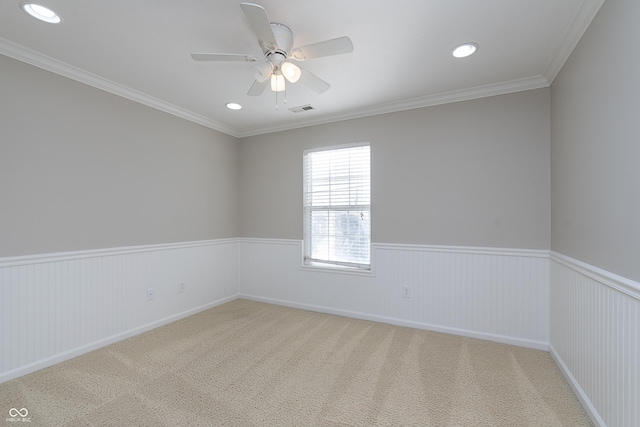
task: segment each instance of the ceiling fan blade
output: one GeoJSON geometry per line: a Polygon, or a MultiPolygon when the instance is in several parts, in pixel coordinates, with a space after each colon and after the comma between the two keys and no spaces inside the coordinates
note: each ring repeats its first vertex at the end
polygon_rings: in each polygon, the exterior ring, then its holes
{"type": "Polygon", "coordinates": [[[242,54],[233,54],[211,53],[192,53],[191,56],[193,60],[198,61],[238,61],[253,62],[257,61],[257,58],[250,55],[242,54]]]}
{"type": "Polygon", "coordinates": [[[262,6],[250,3],[241,3],[241,7],[251,26],[254,32],[257,36],[262,46],[268,49],[272,49],[277,47],[277,42],[272,30],[270,23],[265,10],[262,6]]]}
{"type": "Polygon", "coordinates": [[[330,84],[321,79],[315,75],[306,70],[301,69],[302,72],[299,81],[307,86],[311,89],[319,94],[326,92],[330,88],[330,84]]]}
{"type": "Polygon", "coordinates": [[[261,82],[257,80],[256,79],[247,94],[249,96],[261,96],[264,91],[269,84],[271,80],[267,79],[265,81],[261,82]]]}
{"type": "Polygon", "coordinates": [[[354,49],[353,44],[349,37],[345,36],[333,39],[311,44],[296,48],[294,50],[291,57],[296,60],[301,61],[314,58],[329,56],[353,52],[354,49]]]}

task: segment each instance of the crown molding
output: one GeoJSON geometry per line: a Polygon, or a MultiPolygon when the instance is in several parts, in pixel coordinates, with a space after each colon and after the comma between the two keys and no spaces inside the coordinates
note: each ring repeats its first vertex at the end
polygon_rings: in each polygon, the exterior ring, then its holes
{"type": "Polygon", "coordinates": [[[0,37],[0,53],[9,57],[125,98],[224,133],[239,138],[300,128],[414,109],[533,89],[550,86],[548,82],[541,76],[482,86],[395,102],[376,105],[367,108],[334,114],[315,119],[283,124],[240,129],[235,129],[212,120],[144,93],[109,80],[55,59],[28,49],[0,37]]]}
{"type": "Polygon", "coordinates": [[[579,11],[574,18],[565,35],[557,51],[549,63],[543,75],[546,80],[551,84],[564,65],[565,63],[603,4],[606,0],[585,0],[585,4],[579,11]]]}
{"type": "Polygon", "coordinates": [[[144,93],[120,84],[47,56],[28,49],[0,37],[0,54],[4,55],[54,73],[122,97],[167,113],[233,136],[238,138],[238,132],[234,129],[205,117],[144,93]]]}
{"type": "Polygon", "coordinates": [[[547,87],[551,84],[542,76],[527,78],[485,85],[459,90],[394,102],[375,105],[367,108],[327,115],[315,119],[283,124],[272,126],[264,126],[242,129],[237,133],[240,138],[324,124],[361,118],[439,105],[511,93],[547,87]]]}
{"type": "Polygon", "coordinates": [[[511,93],[541,88],[550,86],[600,8],[605,0],[585,0],[584,5],[573,19],[561,44],[542,75],[431,95],[400,101],[374,105],[361,109],[347,111],[299,121],[272,125],[241,128],[233,128],[183,108],[91,73],[50,57],[40,54],[0,37],[0,53],[15,59],[142,104],[238,138],[247,137],[379,115],[511,93]]]}

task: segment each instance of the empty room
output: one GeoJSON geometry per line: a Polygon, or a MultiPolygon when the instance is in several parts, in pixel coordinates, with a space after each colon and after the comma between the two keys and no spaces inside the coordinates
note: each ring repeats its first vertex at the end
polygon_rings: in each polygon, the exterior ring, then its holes
{"type": "Polygon", "coordinates": [[[8,425],[281,425],[566,426],[640,426],[640,420],[640,72],[640,3],[634,0],[340,1],[141,1],[6,0],[0,6],[0,419],[8,425]]]}

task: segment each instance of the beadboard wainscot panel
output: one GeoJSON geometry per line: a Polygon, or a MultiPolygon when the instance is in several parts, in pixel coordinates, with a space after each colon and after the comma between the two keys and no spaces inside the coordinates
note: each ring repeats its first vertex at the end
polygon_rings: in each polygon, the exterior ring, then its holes
{"type": "Polygon", "coordinates": [[[552,251],[551,258],[551,318],[550,351],[596,425],[640,427],[640,283],[630,280],[552,251]]]}
{"type": "Polygon", "coordinates": [[[0,258],[0,383],[87,352],[236,298],[237,290],[237,242],[232,239],[215,240],[26,256],[6,258],[0,258]],[[149,287],[155,289],[155,299],[147,302],[146,291],[149,287]],[[179,283],[186,283],[186,292],[179,293],[179,283]]]}
{"type": "Polygon", "coordinates": [[[239,266],[238,284],[240,297],[317,311],[479,338],[544,350],[548,350],[549,334],[549,266],[548,251],[509,249],[425,246],[421,245],[372,244],[372,273],[359,273],[302,267],[301,241],[295,240],[241,238],[238,242],[239,266]],[[410,287],[410,298],[403,297],[403,287],[410,287]]]}

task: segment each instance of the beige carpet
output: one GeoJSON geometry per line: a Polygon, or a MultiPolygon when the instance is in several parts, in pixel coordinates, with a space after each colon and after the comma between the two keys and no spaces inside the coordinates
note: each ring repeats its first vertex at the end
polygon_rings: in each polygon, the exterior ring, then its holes
{"type": "Polygon", "coordinates": [[[31,425],[206,426],[283,426],[287,425],[358,426],[384,425],[461,426],[586,426],[592,424],[548,353],[473,339],[299,310],[245,300],[237,300],[15,380],[0,385],[1,421],[10,408],[28,408],[31,425]]]}

